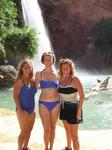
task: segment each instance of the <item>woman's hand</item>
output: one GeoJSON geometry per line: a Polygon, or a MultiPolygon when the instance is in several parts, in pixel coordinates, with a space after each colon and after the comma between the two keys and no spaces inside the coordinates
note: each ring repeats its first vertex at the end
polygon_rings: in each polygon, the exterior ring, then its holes
{"type": "Polygon", "coordinates": [[[81,120],[81,110],[78,110],[77,113],[77,120],[81,120]]]}

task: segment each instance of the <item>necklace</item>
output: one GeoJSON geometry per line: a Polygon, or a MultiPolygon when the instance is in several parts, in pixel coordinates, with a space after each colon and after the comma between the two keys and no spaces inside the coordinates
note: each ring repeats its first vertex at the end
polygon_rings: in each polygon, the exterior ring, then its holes
{"type": "Polygon", "coordinates": [[[30,86],[30,80],[28,79],[24,79],[26,78],[22,77],[24,84],[28,86],[29,88],[30,86]]]}

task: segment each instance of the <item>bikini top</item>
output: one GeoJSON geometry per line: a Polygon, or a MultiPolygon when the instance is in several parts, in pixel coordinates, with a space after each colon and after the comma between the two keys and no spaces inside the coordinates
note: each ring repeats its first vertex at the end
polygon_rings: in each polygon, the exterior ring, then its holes
{"type": "Polygon", "coordinates": [[[42,79],[42,71],[41,74],[40,86],[42,89],[45,88],[57,88],[57,87],[59,84],[58,80],[49,81],[43,80],[42,79]]]}
{"type": "Polygon", "coordinates": [[[61,100],[66,101],[73,102],[73,103],[77,101],[78,101],[78,90],[71,85],[63,86],[59,85],[58,88],[58,92],[60,95],[61,100]]]}

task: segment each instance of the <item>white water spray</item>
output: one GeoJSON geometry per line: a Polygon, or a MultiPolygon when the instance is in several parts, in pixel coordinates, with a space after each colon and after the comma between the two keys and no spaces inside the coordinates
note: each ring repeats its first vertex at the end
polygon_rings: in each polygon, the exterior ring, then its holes
{"type": "Polygon", "coordinates": [[[39,8],[38,0],[22,0],[22,7],[23,13],[25,24],[26,26],[33,27],[35,30],[36,28],[37,33],[39,33],[38,38],[39,36],[39,44],[38,53],[34,58],[32,62],[33,62],[34,70],[41,69],[42,69],[43,66],[42,65],[40,62],[40,60],[42,53],[47,51],[51,51],[51,46],[46,29],[44,25],[43,19],[41,13],[40,6],[39,8]]]}

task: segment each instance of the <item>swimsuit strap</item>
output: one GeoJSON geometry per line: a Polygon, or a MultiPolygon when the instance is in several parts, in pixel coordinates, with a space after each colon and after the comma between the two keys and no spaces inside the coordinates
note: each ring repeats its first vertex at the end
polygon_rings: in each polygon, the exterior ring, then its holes
{"type": "Polygon", "coordinates": [[[24,81],[23,77],[19,78],[23,81],[23,85],[25,85],[25,81],[24,81]]]}
{"type": "Polygon", "coordinates": [[[42,72],[41,70],[40,75],[41,81],[42,79],[42,72]]]}
{"type": "Polygon", "coordinates": [[[22,82],[23,80],[23,85],[26,86],[30,85],[31,87],[31,80],[29,84],[26,84],[23,77],[21,77],[22,82]]]}

